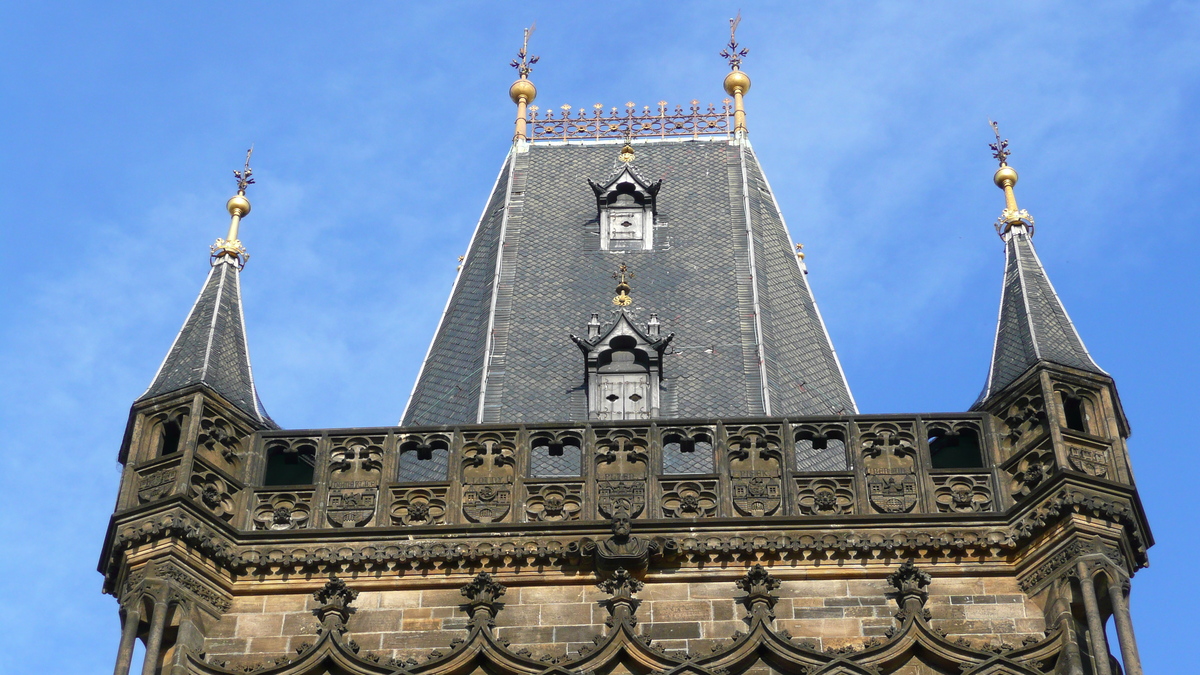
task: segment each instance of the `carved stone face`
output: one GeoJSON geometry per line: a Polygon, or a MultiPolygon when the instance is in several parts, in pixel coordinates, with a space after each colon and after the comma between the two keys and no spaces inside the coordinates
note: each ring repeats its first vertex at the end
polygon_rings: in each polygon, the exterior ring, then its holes
{"type": "Polygon", "coordinates": [[[628,516],[622,515],[617,515],[613,520],[612,531],[615,537],[628,537],[631,533],[631,524],[628,516]]]}

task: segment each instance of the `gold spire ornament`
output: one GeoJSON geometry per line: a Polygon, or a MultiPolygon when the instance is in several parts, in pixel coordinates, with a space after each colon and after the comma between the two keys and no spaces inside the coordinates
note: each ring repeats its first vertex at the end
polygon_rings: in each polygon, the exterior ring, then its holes
{"type": "Polygon", "coordinates": [[[736,17],[729,20],[730,26],[730,42],[719,54],[729,62],[731,72],[725,77],[723,85],[726,92],[734,98],[734,112],[735,134],[740,137],[746,135],[745,113],[743,105],[743,96],[748,93],[751,85],[750,78],[740,70],[741,60],[749,54],[748,48],[741,48],[736,39],[736,30],[741,21],[740,10],[736,17]]]}
{"type": "Polygon", "coordinates": [[[1018,180],[1018,173],[1008,165],[1007,160],[1011,153],[1008,147],[1010,141],[1001,138],[997,122],[988,119],[995,136],[995,142],[990,144],[992,155],[1000,165],[993,178],[995,184],[1005,192],[1005,207],[996,223],[996,228],[1001,237],[1006,237],[1014,227],[1018,226],[1030,236],[1033,234],[1034,220],[1027,210],[1019,209],[1015,196],[1014,187],[1018,180]]]}
{"type": "Polygon", "coordinates": [[[626,279],[633,279],[635,274],[628,270],[626,264],[622,263],[618,268],[617,272],[611,274],[612,278],[618,281],[616,289],[617,294],[612,301],[614,305],[621,307],[627,307],[632,303],[632,299],[630,295],[631,288],[626,279]]]}
{"type": "Polygon", "coordinates": [[[631,127],[625,131],[625,142],[618,156],[618,160],[623,163],[628,164],[632,162],[635,158],[635,152],[632,145],[633,135],[633,131],[631,127]]]}
{"type": "Polygon", "coordinates": [[[524,30],[523,45],[517,55],[510,65],[518,71],[520,77],[510,87],[510,98],[517,106],[517,114],[515,126],[514,142],[522,143],[528,140],[527,131],[527,107],[535,100],[537,92],[536,86],[527,78],[532,71],[532,66],[538,62],[539,56],[530,56],[528,50],[529,39],[536,28],[536,22],[524,30]]]}
{"type": "Polygon", "coordinates": [[[225,257],[229,257],[238,265],[240,269],[244,267],[249,258],[249,254],[238,238],[240,222],[242,218],[249,214],[251,210],[251,205],[245,194],[248,187],[255,183],[250,165],[253,146],[247,152],[244,168],[240,171],[233,171],[237,184],[237,194],[228,200],[227,209],[231,217],[231,222],[226,238],[218,238],[210,249],[212,264],[225,257]]]}

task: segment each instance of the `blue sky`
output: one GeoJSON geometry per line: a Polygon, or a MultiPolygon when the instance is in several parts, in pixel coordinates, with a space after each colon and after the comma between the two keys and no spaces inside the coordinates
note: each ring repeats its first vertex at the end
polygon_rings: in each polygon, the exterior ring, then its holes
{"type": "MultiPolygon", "coordinates": [[[[720,101],[726,21],[737,6],[720,3],[234,3],[80,4],[11,2],[0,7],[0,200],[7,213],[3,248],[0,410],[0,588],[10,608],[0,619],[6,672],[83,673],[110,669],[119,631],[114,600],[101,594],[96,562],[119,476],[115,461],[130,403],[146,388],[205,277],[208,245],[228,226],[224,206],[247,146],[255,143],[253,206],[241,237],[253,255],[242,280],[256,380],[268,411],[285,427],[384,426],[398,419],[480,210],[508,146],[514,112],[506,93],[522,26],[538,21],[531,49],[542,57],[533,74],[542,107],[720,101]]],[[[1130,443],[1141,494],[1158,542],[1134,583],[1133,610],[1147,672],[1166,672],[1183,636],[1200,631],[1200,592],[1186,561],[1198,533],[1193,500],[1200,465],[1180,423],[1198,409],[1196,266],[1200,6],[1195,3],[1129,2],[743,3],[740,39],[752,51],[744,66],[754,81],[747,102],[750,135],[796,240],[807,245],[809,278],[863,412],[963,411],[983,385],[997,310],[1004,251],[991,226],[1004,203],[991,178],[989,115],[1012,141],[1020,204],[1036,217],[1038,251],[1093,357],[1115,377],[1134,433],[1130,443]]]]}

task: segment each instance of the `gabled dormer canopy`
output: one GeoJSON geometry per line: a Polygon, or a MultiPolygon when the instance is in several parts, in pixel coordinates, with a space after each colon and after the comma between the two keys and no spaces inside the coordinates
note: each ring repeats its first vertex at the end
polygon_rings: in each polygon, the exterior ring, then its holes
{"type": "Polygon", "coordinates": [[[641,178],[631,165],[626,164],[619,168],[605,184],[587,180],[596,195],[602,250],[651,250],[653,246],[654,219],[657,212],[657,196],[662,180],[650,183],[641,178]]]}
{"type": "Polygon", "coordinates": [[[657,314],[651,314],[644,331],[637,327],[623,309],[612,324],[603,332],[598,313],[593,313],[588,323],[588,338],[571,337],[585,356],[585,388],[587,393],[589,418],[601,420],[643,419],[660,416],[660,387],[662,379],[662,356],[675,334],[661,337],[661,326],[657,314]]]}

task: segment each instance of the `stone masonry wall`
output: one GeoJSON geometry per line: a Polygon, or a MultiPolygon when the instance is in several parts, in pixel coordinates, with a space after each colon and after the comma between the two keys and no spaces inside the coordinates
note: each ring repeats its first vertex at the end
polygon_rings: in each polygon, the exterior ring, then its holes
{"type": "MultiPolygon", "coordinates": [[[[873,637],[882,637],[893,624],[896,605],[887,582],[881,578],[785,580],[777,592],[780,599],[775,609],[777,627],[788,630],[797,639],[810,639],[819,650],[860,644],[873,637]]],[[[457,587],[420,590],[362,591],[353,605],[357,610],[348,623],[350,633],[362,649],[386,657],[419,658],[436,649],[445,653],[454,637],[465,637],[467,620],[460,607],[464,600],[457,587]]],[[[592,636],[604,634],[607,612],[598,602],[608,597],[590,583],[548,586],[509,586],[496,621],[497,636],[510,640],[514,649],[528,647],[535,657],[564,655],[591,643],[592,636]]],[[[637,597],[643,601],[637,612],[639,630],[667,649],[707,653],[713,645],[747,629],[745,609],[734,599],[741,594],[730,579],[717,582],[687,583],[648,582],[637,597]]],[[[1025,637],[1042,635],[1045,628],[1042,610],[1019,591],[1015,579],[1003,577],[933,578],[928,604],[933,626],[952,637],[965,636],[976,644],[1020,644],[1025,637]]],[[[213,658],[247,664],[294,653],[302,644],[315,641],[316,620],[311,611],[316,605],[309,593],[237,597],[230,611],[210,628],[204,650],[213,658]]]]}

